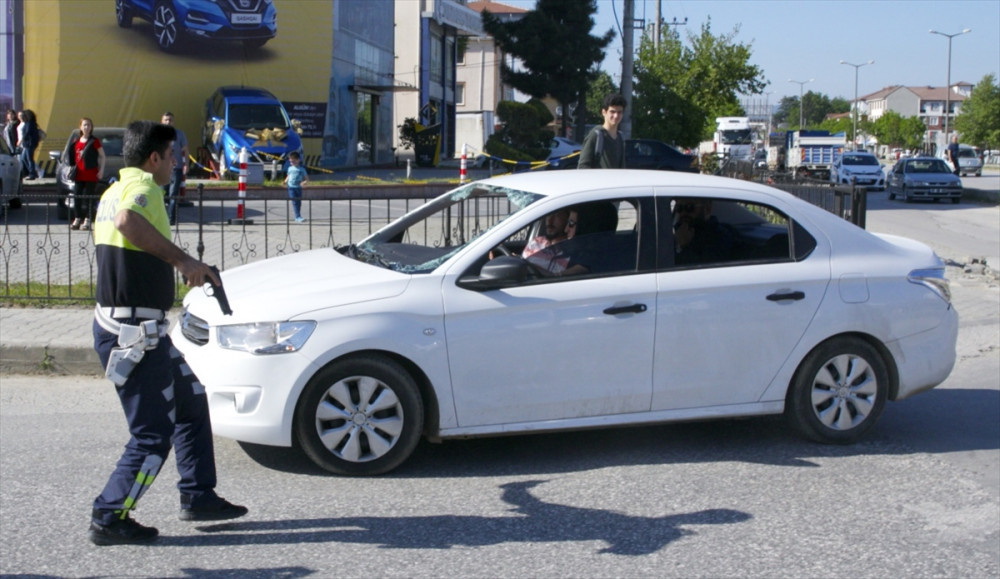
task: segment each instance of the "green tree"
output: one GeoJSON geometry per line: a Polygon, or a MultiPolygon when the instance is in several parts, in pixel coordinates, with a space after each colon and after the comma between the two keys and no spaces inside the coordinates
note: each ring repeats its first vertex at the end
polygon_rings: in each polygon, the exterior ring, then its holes
{"type": "Polygon", "coordinates": [[[893,147],[916,149],[920,148],[923,142],[926,127],[920,117],[903,117],[895,111],[888,111],[871,124],[870,133],[875,136],[880,144],[893,147]]]}
{"type": "Polygon", "coordinates": [[[544,159],[549,152],[548,143],[552,136],[552,132],[544,128],[553,118],[541,100],[533,99],[526,103],[521,103],[514,101],[503,101],[498,104],[496,113],[502,127],[489,137],[484,147],[486,153],[505,159],[519,161],[531,161],[544,159]]]}
{"type": "Polygon", "coordinates": [[[484,30],[494,38],[500,49],[518,59],[524,70],[514,70],[505,63],[501,65],[501,79],[521,92],[537,98],[550,96],[560,103],[562,114],[562,130],[565,134],[570,103],[579,105],[595,73],[596,65],[604,59],[604,50],[614,38],[614,31],[610,29],[600,37],[591,36],[590,32],[595,25],[596,0],[537,0],[535,9],[526,13],[520,20],[507,22],[484,10],[482,16],[484,30]]]}
{"type": "Polygon", "coordinates": [[[996,77],[992,74],[986,74],[973,89],[969,97],[961,104],[961,113],[956,117],[954,122],[955,130],[959,132],[963,142],[979,146],[985,149],[1000,149],[1000,88],[997,84],[996,77]]]}
{"type": "Polygon", "coordinates": [[[689,47],[683,44],[678,33],[669,27],[662,29],[659,50],[654,47],[653,39],[646,35],[642,38],[634,71],[635,87],[632,115],[635,136],[655,138],[683,146],[693,146],[710,137],[714,130],[714,119],[719,116],[736,116],[744,114],[736,95],[760,94],[766,85],[761,68],[748,63],[752,54],[751,45],[737,42],[738,26],[730,33],[717,36],[712,34],[710,18],[701,28],[698,35],[688,34],[689,47]]]}
{"type": "MultiPolygon", "coordinates": [[[[604,97],[608,94],[619,93],[620,89],[614,82],[610,74],[604,71],[599,71],[594,79],[590,84],[587,90],[586,95],[585,124],[598,124],[603,123],[603,118],[601,114],[601,108],[604,97]]],[[[582,142],[582,136],[579,140],[582,142]]]]}

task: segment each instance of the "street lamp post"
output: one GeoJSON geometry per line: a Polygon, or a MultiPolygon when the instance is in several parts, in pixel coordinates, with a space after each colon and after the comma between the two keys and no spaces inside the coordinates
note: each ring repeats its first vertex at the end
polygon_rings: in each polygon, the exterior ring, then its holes
{"type": "Polygon", "coordinates": [[[960,32],[952,34],[948,34],[930,29],[929,33],[941,35],[948,38],[947,78],[946,91],[946,100],[944,114],[944,141],[947,146],[948,141],[950,106],[950,101],[951,85],[950,81],[951,59],[951,52],[952,38],[971,32],[971,29],[967,28],[960,32]]]}
{"type": "Polygon", "coordinates": [[[858,71],[860,67],[867,65],[874,64],[874,60],[859,64],[853,64],[840,59],[840,64],[843,64],[851,66],[855,68],[854,102],[853,113],[853,150],[857,150],[857,132],[858,110],[858,71]]]}
{"type": "Polygon", "coordinates": [[[799,130],[803,129],[804,120],[803,109],[803,85],[814,81],[816,79],[811,79],[804,81],[798,81],[790,79],[787,82],[799,84],[800,88],[800,101],[799,130]]]}

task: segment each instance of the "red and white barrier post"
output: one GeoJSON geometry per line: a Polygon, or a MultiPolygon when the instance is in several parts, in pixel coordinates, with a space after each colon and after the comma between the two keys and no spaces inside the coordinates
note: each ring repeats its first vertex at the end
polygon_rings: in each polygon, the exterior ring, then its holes
{"type": "Polygon", "coordinates": [[[230,224],[252,224],[254,221],[245,219],[245,204],[247,176],[247,168],[248,154],[246,148],[241,148],[238,158],[239,173],[238,180],[238,196],[237,213],[236,218],[228,220],[230,224]]]}
{"type": "Polygon", "coordinates": [[[459,184],[464,184],[466,180],[467,158],[467,144],[463,144],[460,163],[460,174],[459,176],[460,180],[459,184]]]}

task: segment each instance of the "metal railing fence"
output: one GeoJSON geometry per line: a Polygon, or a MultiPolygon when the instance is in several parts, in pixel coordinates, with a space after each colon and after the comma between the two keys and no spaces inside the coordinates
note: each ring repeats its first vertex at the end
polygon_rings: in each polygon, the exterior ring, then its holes
{"type": "MultiPolygon", "coordinates": [[[[308,191],[301,208],[305,223],[295,223],[289,200],[283,187],[248,191],[242,210],[232,190],[198,188],[179,210],[179,220],[172,230],[172,241],[187,252],[223,270],[252,262],[310,249],[331,248],[354,243],[418,206],[452,188],[453,184],[442,183],[416,186],[342,187],[308,191]]],[[[22,197],[23,206],[18,211],[6,211],[0,221],[0,299],[9,302],[15,299],[57,304],[61,302],[93,299],[96,279],[96,250],[91,232],[70,229],[68,221],[59,219],[60,195],[32,193],[22,197]],[[54,292],[56,286],[67,290],[54,292]]],[[[864,188],[829,187],[826,183],[769,183],[864,228],[864,188]]],[[[488,205],[477,209],[469,219],[493,221],[492,213],[506,210],[502,207],[488,205]]],[[[478,226],[470,220],[468,231],[478,226]]]]}

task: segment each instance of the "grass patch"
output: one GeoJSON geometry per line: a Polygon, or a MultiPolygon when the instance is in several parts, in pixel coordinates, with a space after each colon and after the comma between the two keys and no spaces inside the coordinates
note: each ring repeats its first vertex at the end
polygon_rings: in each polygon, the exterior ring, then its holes
{"type": "MultiPolygon", "coordinates": [[[[71,285],[67,284],[57,284],[49,285],[39,282],[32,282],[28,284],[17,282],[3,287],[4,291],[0,299],[0,305],[10,307],[93,307],[95,303],[94,288],[89,282],[78,282],[71,285]]],[[[175,287],[175,306],[180,304],[186,294],[191,288],[178,283],[175,287]]]]}

